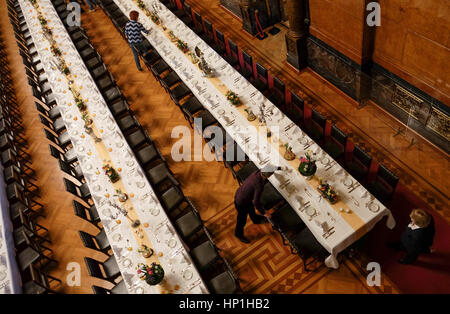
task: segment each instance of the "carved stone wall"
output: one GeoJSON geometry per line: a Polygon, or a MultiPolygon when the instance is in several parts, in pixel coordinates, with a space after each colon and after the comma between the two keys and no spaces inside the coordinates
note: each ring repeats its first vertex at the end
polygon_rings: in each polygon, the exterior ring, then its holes
{"type": "Polygon", "coordinates": [[[442,103],[423,92],[377,64],[372,64],[369,70],[362,72],[361,66],[318,39],[310,35],[307,42],[308,56],[308,66],[355,100],[361,100],[370,99],[399,119],[403,123],[449,153],[450,149],[450,109],[442,103]],[[362,88],[363,84],[367,88],[362,88]]]}

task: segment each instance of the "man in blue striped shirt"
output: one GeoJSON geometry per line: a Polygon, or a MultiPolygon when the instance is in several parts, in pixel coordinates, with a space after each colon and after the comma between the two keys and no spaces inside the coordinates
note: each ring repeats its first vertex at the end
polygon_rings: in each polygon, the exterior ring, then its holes
{"type": "Polygon", "coordinates": [[[150,47],[147,41],[143,39],[142,32],[149,34],[150,30],[146,30],[141,23],[137,21],[139,14],[137,11],[130,11],[130,21],[126,23],[125,30],[125,36],[129,43],[132,50],[134,56],[135,62],[139,71],[143,71],[142,70],[139,59],[139,52],[141,52],[145,58],[150,47]]]}

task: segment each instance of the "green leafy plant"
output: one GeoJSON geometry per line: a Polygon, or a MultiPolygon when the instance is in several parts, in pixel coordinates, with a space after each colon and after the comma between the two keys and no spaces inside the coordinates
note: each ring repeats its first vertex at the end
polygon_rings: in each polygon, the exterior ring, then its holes
{"type": "Polygon", "coordinates": [[[226,94],[227,99],[232,105],[236,106],[240,105],[240,100],[238,96],[234,92],[230,91],[229,90],[226,94]]]}

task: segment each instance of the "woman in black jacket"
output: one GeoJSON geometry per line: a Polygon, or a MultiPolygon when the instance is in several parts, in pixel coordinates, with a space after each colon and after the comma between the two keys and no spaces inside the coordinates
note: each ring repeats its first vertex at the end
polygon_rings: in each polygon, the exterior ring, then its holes
{"type": "Polygon", "coordinates": [[[399,250],[405,250],[407,253],[405,257],[400,259],[398,263],[405,264],[411,264],[416,260],[421,253],[430,253],[430,249],[433,243],[435,230],[433,217],[425,211],[421,209],[414,209],[410,215],[411,221],[402,234],[401,238],[401,242],[391,243],[389,246],[399,250]]]}

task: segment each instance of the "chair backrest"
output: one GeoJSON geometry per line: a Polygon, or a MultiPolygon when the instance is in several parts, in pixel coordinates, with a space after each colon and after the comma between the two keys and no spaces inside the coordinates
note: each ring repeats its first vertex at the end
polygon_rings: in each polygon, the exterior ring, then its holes
{"type": "Polygon", "coordinates": [[[355,144],[352,156],[352,158],[354,158],[369,169],[372,161],[372,157],[369,155],[358,146],[356,145],[355,144]]]}
{"type": "Polygon", "coordinates": [[[88,272],[90,276],[102,279],[106,279],[102,272],[101,267],[100,268],[101,263],[94,259],[88,257],[84,257],[85,263],[88,270],[88,272]]]}
{"type": "Polygon", "coordinates": [[[94,240],[94,237],[90,234],[80,230],[79,233],[79,235],[82,241],[84,246],[88,248],[93,249],[98,251],[99,249],[96,244],[94,240]]]}
{"type": "Polygon", "coordinates": [[[203,20],[201,16],[198,12],[194,11],[194,19],[197,24],[203,28],[203,20]]]}
{"type": "Polygon", "coordinates": [[[89,220],[87,214],[87,208],[83,205],[77,201],[75,200],[72,201],[75,215],[83,219],[88,220],[89,220]]]}
{"type": "Polygon", "coordinates": [[[92,289],[95,295],[96,294],[110,294],[110,290],[109,290],[105,288],[94,285],[92,285],[92,289]]]}
{"type": "Polygon", "coordinates": [[[332,125],[331,132],[330,136],[345,148],[348,138],[348,136],[338,128],[334,125],[332,125]]]}
{"type": "Polygon", "coordinates": [[[238,50],[238,46],[230,39],[228,39],[228,43],[230,50],[231,54],[232,53],[237,59],[239,54],[238,50]]]}
{"type": "Polygon", "coordinates": [[[225,39],[224,34],[217,29],[215,30],[216,34],[217,42],[223,47],[225,48],[225,39]]]}
{"type": "Polygon", "coordinates": [[[54,143],[55,144],[59,146],[58,140],[56,136],[52,133],[46,129],[44,129],[44,132],[47,138],[48,139],[54,143]]]}
{"type": "Polygon", "coordinates": [[[380,164],[378,169],[377,176],[383,180],[392,187],[393,190],[395,190],[395,188],[399,180],[399,177],[398,177],[391,171],[381,164],[380,164]]]}
{"type": "Polygon", "coordinates": [[[274,78],[274,88],[279,94],[283,96],[284,99],[286,89],[285,85],[279,78],[275,77],[274,78]]]}
{"type": "Polygon", "coordinates": [[[266,83],[267,83],[268,77],[268,73],[267,69],[258,63],[256,63],[256,67],[257,75],[260,80],[262,80],[266,83]]]}
{"type": "Polygon", "coordinates": [[[69,180],[65,178],[64,179],[64,184],[67,191],[77,196],[81,197],[78,192],[77,188],[75,184],[69,180]]]}
{"type": "Polygon", "coordinates": [[[67,174],[73,177],[74,177],[73,172],[72,174],[73,168],[74,167],[72,167],[64,161],[60,159],[58,160],[60,168],[60,169],[67,174]]]}
{"type": "Polygon", "coordinates": [[[304,101],[301,97],[296,94],[291,92],[291,103],[296,107],[304,111],[304,101]]]}
{"type": "Polygon", "coordinates": [[[54,129],[53,125],[48,119],[41,115],[39,115],[40,120],[42,124],[48,128],[53,130],[54,129]]]}
{"type": "Polygon", "coordinates": [[[213,38],[213,30],[212,23],[205,19],[204,21],[205,27],[208,37],[213,38]]]}
{"type": "Polygon", "coordinates": [[[56,148],[53,145],[49,144],[50,151],[51,155],[52,156],[57,159],[62,159],[63,157],[62,153],[56,148]]]}
{"type": "Polygon", "coordinates": [[[326,123],[326,119],[320,113],[313,109],[312,110],[312,114],[311,119],[324,130],[325,130],[326,123]]]}
{"type": "Polygon", "coordinates": [[[253,71],[253,63],[252,56],[245,51],[243,49],[242,54],[243,54],[244,66],[245,66],[253,71]]]}

